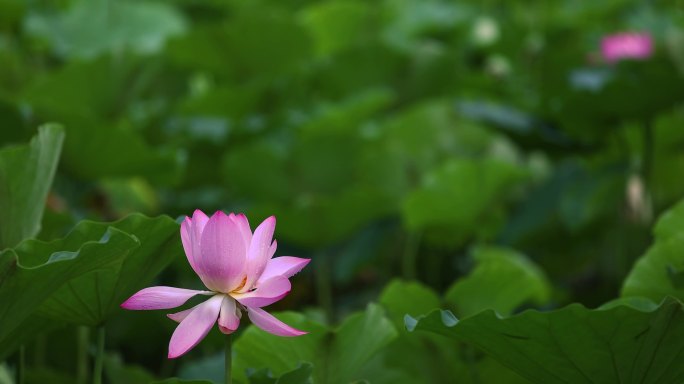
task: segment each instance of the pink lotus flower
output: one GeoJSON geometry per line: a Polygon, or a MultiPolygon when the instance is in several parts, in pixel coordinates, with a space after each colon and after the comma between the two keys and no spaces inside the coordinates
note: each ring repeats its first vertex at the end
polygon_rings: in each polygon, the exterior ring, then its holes
{"type": "Polygon", "coordinates": [[[299,336],[307,333],[288,326],[261,308],[281,300],[291,289],[289,278],[305,267],[311,260],[288,256],[273,258],[277,243],[272,239],[275,227],[275,217],[269,217],[257,227],[253,234],[245,215],[226,214],[218,210],[210,219],[201,210],[196,210],[192,218],[187,217],[181,225],[181,238],[188,261],[209,291],[202,291],[160,286],[146,288],[136,293],[123,303],[120,307],[131,310],[150,310],[176,308],[196,295],[207,295],[209,299],[189,309],[166,316],[179,323],[170,340],[168,358],[175,358],[185,354],[203,339],[217,320],[219,330],[226,335],[238,329],[242,311],[246,311],[252,323],[267,332],[281,336],[299,336]]]}
{"type": "Polygon", "coordinates": [[[602,38],[601,45],[601,51],[603,59],[607,62],[611,63],[625,59],[633,59],[642,60],[651,57],[653,53],[653,42],[649,33],[620,33],[619,34],[609,35],[602,38]]]}

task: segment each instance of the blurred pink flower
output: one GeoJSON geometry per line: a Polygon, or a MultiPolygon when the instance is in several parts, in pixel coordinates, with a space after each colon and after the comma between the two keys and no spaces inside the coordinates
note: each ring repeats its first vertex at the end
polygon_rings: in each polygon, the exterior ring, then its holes
{"type": "Polygon", "coordinates": [[[242,311],[246,311],[252,323],[267,332],[281,336],[299,336],[307,333],[288,326],[261,308],[281,300],[291,289],[289,278],[305,267],[311,260],[288,256],[272,258],[276,250],[276,241],[272,240],[276,221],[273,215],[262,222],[252,234],[246,215],[226,214],[218,210],[210,219],[201,210],[196,210],[191,218],[187,217],[181,225],[181,238],[188,261],[209,291],[202,291],[160,286],[146,288],[136,293],[123,303],[120,307],[131,310],[152,310],[178,307],[195,295],[211,296],[208,300],[182,312],[166,315],[179,323],[170,340],[168,358],[175,358],[185,354],[202,340],[217,320],[219,330],[226,335],[238,329],[242,311]]]}
{"type": "Polygon", "coordinates": [[[608,35],[603,37],[601,43],[601,51],[603,59],[607,62],[611,63],[625,59],[635,59],[642,60],[651,57],[653,53],[653,40],[649,33],[617,33],[619,34],[608,35]]]}

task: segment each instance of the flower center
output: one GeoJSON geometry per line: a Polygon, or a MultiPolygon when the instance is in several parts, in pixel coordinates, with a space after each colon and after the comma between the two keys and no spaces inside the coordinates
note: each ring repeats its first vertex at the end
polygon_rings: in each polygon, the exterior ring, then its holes
{"type": "Polygon", "coordinates": [[[240,285],[236,288],[231,291],[231,293],[239,293],[240,290],[245,286],[247,281],[247,277],[245,276],[242,281],[240,285]]]}

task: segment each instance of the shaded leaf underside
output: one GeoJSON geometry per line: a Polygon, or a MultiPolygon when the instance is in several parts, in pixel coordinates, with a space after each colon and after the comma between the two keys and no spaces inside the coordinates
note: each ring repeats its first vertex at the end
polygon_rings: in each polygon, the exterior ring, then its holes
{"type": "Polygon", "coordinates": [[[486,311],[458,322],[445,311],[437,310],[418,320],[407,316],[407,326],[411,329],[424,330],[441,334],[451,338],[472,343],[497,360],[531,381],[539,383],[675,383],[684,381],[684,313],[681,303],[670,298],[651,312],[623,305],[604,309],[590,310],[577,303],[553,312],[528,311],[504,319],[492,311],[486,311]]]}

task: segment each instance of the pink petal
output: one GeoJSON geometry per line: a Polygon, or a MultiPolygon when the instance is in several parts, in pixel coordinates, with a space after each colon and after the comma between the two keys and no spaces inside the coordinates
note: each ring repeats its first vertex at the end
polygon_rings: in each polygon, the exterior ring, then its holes
{"type": "Polygon", "coordinates": [[[233,220],[237,225],[239,229],[243,239],[245,245],[245,249],[248,249],[252,239],[252,232],[247,218],[243,213],[233,216],[233,220]]]}
{"type": "Polygon", "coordinates": [[[283,256],[275,258],[269,260],[256,285],[260,284],[264,281],[272,278],[276,276],[290,277],[302,270],[311,260],[302,258],[287,256],[283,256]]]}
{"type": "Polygon", "coordinates": [[[183,319],[174,332],[170,340],[168,358],[176,358],[186,353],[200,342],[207,334],[217,319],[223,299],[224,295],[216,295],[205,302],[197,306],[183,319]]]}
{"type": "Polygon", "coordinates": [[[209,219],[201,210],[195,210],[193,214],[192,219],[187,216],[181,225],[181,238],[186,255],[189,263],[197,275],[201,278],[202,274],[198,260],[201,257],[200,242],[203,230],[209,219]]]}
{"type": "Polygon", "coordinates": [[[233,293],[230,295],[243,305],[249,307],[263,307],[278,301],[290,292],[291,288],[291,284],[287,278],[281,276],[277,276],[257,286],[255,290],[245,293],[233,293]]]}
{"type": "Polygon", "coordinates": [[[247,308],[248,315],[253,324],[265,331],[275,335],[287,337],[300,336],[308,333],[291,327],[284,323],[265,311],[259,308],[247,308]]]}
{"type": "Polygon", "coordinates": [[[231,296],[225,295],[221,307],[218,322],[219,328],[222,333],[227,334],[233,333],[238,328],[240,321],[240,313],[237,307],[236,302],[231,296]]]}
{"type": "Polygon", "coordinates": [[[149,310],[174,308],[183,304],[192,297],[199,294],[214,294],[210,292],[162,286],[144,288],[138,292],[121,304],[121,308],[132,310],[149,310]]]}
{"type": "Polygon", "coordinates": [[[618,33],[620,34],[611,35],[604,37],[601,42],[601,49],[603,57],[607,62],[614,62],[623,59],[645,59],[650,57],[653,53],[653,42],[651,36],[645,33],[618,33]]]}
{"type": "Polygon", "coordinates": [[[197,306],[203,304],[201,303],[193,307],[176,313],[168,314],[167,315],[168,318],[178,323],[182,322],[197,306]]]}
{"type": "Polygon", "coordinates": [[[200,277],[210,290],[227,293],[239,287],[243,281],[245,266],[246,251],[243,240],[236,223],[228,217],[225,213],[218,211],[210,218],[203,231],[201,241],[201,257],[197,260],[201,271],[200,277]]]}
{"type": "Polygon", "coordinates": [[[193,228],[192,221],[190,217],[186,217],[181,226],[181,238],[186,257],[188,261],[195,273],[199,274],[194,258],[193,228]]]}
{"type": "Polygon", "coordinates": [[[276,251],[277,247],[277,241],[275,240],[273,240],[268,250],[269,255],[268,259],[270,260],[272,258],[276,251]]]}
{"type": "Polygon", "coordinates": [[[200,243],[203,231],[206,226],[209,220],[208,216],[200,210],[195,210],[192,219],[191,223],[192,223],[191,239],[193,247],[193,255],[195,260],[201,256],[200,243]]]}
{"type": "Polygon", "coordinates": [[[247,256],[247,267],[246,272],[247,280],[245,286],[246,291],[251,289],[259,278],[265,268],[268,261],[272,255],[270,251],[272,247],[273,238],[276,222],[275,216],[271,216],[262,222],[255,230],[249,248],[247,256]]]}

